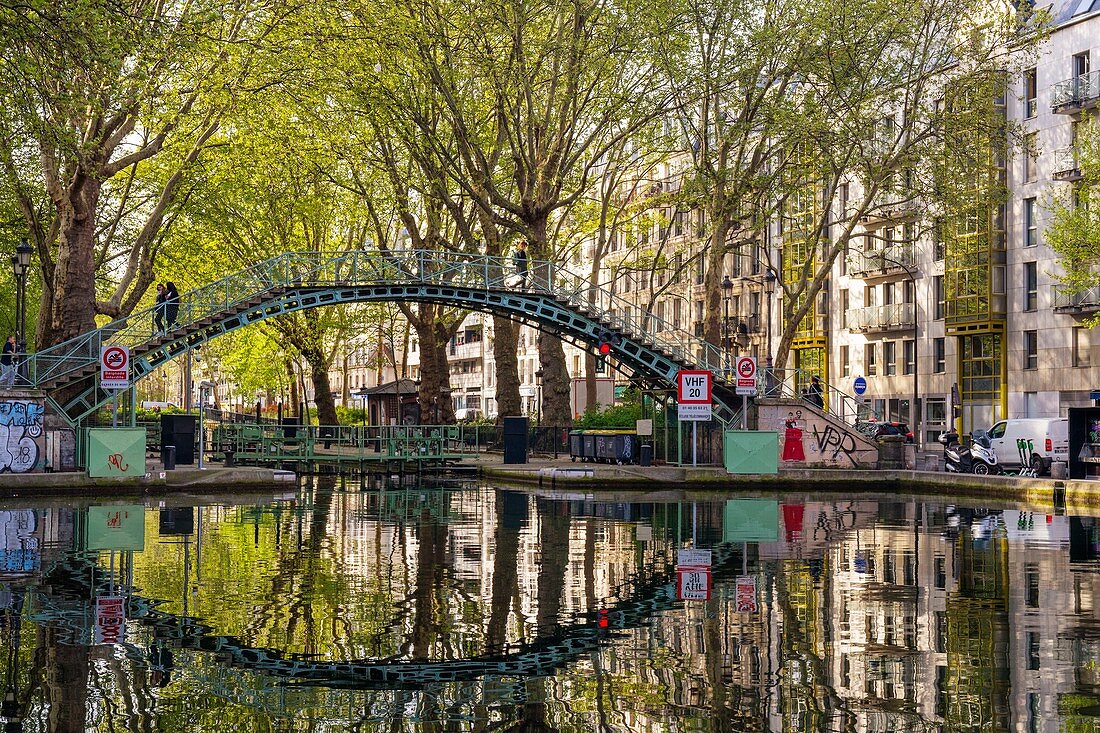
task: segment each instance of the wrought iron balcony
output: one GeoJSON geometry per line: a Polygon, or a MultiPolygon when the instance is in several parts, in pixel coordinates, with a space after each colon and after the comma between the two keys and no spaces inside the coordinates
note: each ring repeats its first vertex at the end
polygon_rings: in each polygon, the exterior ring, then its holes
{"type": "Polygon", "coordinates": [[[913,329],[915,322],[915,305],[911,303],[895,303],[887,305],[862,307],[846,310],[845,317],[848,330],[854,332],[870,332],[913,329]]]}
{"type": "Polygon", "coordinates": [[[917,215],[919,208],[918,202],[908,193],[892,191],[880,194],[876,199],[874,206],[860,220],[865,225],[874,225],[896,220],[910,218],[917,215]]]}
{"type": "Polygon", "coordinates": [[[1096,70],[1070,78],[1053,86],[1051,93],[1051,108],[1053,113],[1070,114],[1075,114],[1096,105],[1100,97],[1100,70],[1096,70]]]}
{"type": "Polygon", "coordinates": [[[881,250],[856,251],[849,253],[847,260],[849,274],[858,277],[882,277],[913,269],[916,262],[916,253],[911,245],[887,247],[881,250]]]}
{"type": "Polygon", "coordinates": [[[1073,291],[1063,287],[1054,286],[1052,299],[1054,311],[1059,313],[1074,314],[1091,314],[1100,311],[1100,283],[1082,291],[1073,291]]]}
{"type": "Polygon", "coordinates": [[[1083,176],[1079,165],[1077,148],[1072,146],[1054,151],[1052,158],[1052,170],[1051,175],[1054,180],[1071,182],[1080,180],[1083,176]]]}

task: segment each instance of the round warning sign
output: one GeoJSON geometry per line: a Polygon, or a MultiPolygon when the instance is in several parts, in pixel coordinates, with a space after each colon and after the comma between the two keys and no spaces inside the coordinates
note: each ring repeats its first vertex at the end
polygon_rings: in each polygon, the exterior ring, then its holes
{"type": "Polygon", "coordinates": [[[130,384],[129,371],[130,356],[128,347],[115,345],[102,346],[101,353],[100,387],[104,389],[115,390],[129,389],[130,384]]]}

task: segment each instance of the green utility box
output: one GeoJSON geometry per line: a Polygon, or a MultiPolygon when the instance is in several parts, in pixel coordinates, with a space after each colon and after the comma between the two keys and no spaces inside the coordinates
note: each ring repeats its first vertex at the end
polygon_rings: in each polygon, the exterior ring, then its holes
{"type": "Polygon", "coordinates": [[[89,428],[88,433],[88,475],[92,478],[136,476],[144,476],[146,472],[146,430],[142,428],[89,428]]]}
{"type": "Polygon", "coordinates": [[[774,431],[724,431],[723,436],[723,463],[728,473],[735,474],[777,474],[779,450],[778,433],[774,431]]]}

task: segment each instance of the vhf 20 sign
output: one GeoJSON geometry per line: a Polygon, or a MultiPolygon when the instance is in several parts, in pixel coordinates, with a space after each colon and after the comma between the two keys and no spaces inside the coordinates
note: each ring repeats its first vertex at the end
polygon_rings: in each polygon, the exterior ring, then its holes
{"type": "Polygon", "coordinates": [[[682,421],[709,421],[712,417],[712,395],[713,377],[711,372],[699,370],[683,370],[678,373],[677,380],[678,419],[682,421]]]}

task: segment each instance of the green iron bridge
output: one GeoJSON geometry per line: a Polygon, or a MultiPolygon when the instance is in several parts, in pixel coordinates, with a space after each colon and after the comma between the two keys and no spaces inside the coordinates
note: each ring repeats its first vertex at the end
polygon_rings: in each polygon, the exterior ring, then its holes
{"type": "MultiPolygon", "coordinates": [[[[342,253],[287,252],[181,295],[178,320],[170,332],[159,335],[154,326],[155,308],[149,308],[27,357],[27,378],[32,386],[43,391],[54,408],[76,426],[115,396],[99,385],[99,360],[102,346],[119,345],[130,348],[132,381],[147,378],[156,368],[224,334],[267,319],[310,308],[348,303],[405,301],[435,303],[500,315],[538,328],[584,348],[594,348],[608,330],[619,335],[610,352],[622,369],[657,388],[674,389],[677,372],[683,369],[703,369],[714,373],[714,417],[728,426],[738,421],[741,398],[736,396],[726,351],[587,281],[552,261],[530,261],[526,289],[517,289],[515,273],[509,258],[431,250],[377,251],[362,250],[342,253]]],[[[788,376],[774,387],[784,393],[797,394],[800,378],[788,376]]],[[[854,404],[854,399],[830,389],[830,403],[854,404]]]]}

